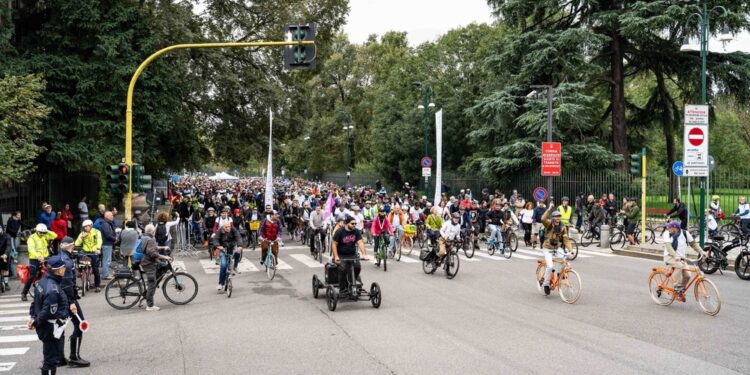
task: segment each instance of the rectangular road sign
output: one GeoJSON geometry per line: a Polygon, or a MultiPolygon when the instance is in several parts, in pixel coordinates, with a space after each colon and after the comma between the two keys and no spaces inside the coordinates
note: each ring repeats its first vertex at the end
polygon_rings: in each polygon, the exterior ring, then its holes
{"type": "Polygon", "coordinates": [[[703,177],[708,176],[709,170],[708,138],[709,136],[709,107],[706,105],[685,105],[684,139],[683,146],[684,151],[683,166],[683,175],[689,177],[703,177]]]}
{"type": "Polygon", "coordinates": [[[431,168],[422,168],[422,176],[425,177],[430,177],[431,175],[431,168]]]}
{"type": "Polygon", "coordinates": [[[561,176],[561,143],[557,142],[542,142],[542,153],[541,176],[561,176]]]}

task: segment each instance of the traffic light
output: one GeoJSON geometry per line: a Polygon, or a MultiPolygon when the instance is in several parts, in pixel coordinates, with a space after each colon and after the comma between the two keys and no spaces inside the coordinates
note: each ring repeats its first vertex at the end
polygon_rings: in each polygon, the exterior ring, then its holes
{"type": "Polygon", "coordinates": [[[119,165],[115,164],[116,165],[108,165],[107,184],[109,191],[113,193],[119,193],[118,189],[119,181],[119,165]]]}
{"type": "MultiPolygon", "coordinates": [[[[288,70],[297,69],[302,69],[311,70],[315,68],[316,49],[315,45],[300,45],[284,46],[284,68],[288,70]]],[[[289,24],[284,26],[284,33],[286,41],[315,41],[316,29],[315,24],[295,25],[289,24]]]]}
{"type": "Polygon", "coordinates": [[[125,194],[129,192],[130,188],[129,179],[130,181],[130,169],[127,164],[123,163],[118,164],[117,187],[116,192],[121,194],[125,194]]]}
{"type": "Polygon", "coordinates": [[[133,191],[140,193],[150,191],[152,183],[152,179],[150,175],[145,175],[145,170],[143,166],[139,164],[133,164],[133,191]]]}
{"type": "Polygon", "coordinates": [[[640,153],[633,153],[635,154],[630,154],[630,173],[631,175],[640,177],[642,174],[642,154],[640,153]]]}

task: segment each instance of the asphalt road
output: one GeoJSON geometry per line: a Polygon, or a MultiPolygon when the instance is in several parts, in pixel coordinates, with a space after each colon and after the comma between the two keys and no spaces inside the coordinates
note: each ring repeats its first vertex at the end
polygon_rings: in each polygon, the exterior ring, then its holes
{"type": "MultiPolygon", "coordinates": [[[[590,249],[573,262],[583,281],[583,295],[574,306],[562,302],[556,292],[546,298],[534,287],[535,253],[519,251],[511,260],[477,255],[470,261],[462,257],[458,276],[450,281],[440,269],[433,275],[424,275],[415,250],[410,262],[390,262],[387,273],[371,264],[363,264],[362,278],[366,286],[376,280],[382,288],[383,302],[378,310],[366,302],[340,302],[337,311],[329,312],[324,299],[313,299],[310,282],[313,274],[323,275],[322,268],[310,267],[305,247],[286,245],[280,256],[289,269],[281,269],[272,282],[260,271],[246,271],[235,277],[232,299],[216,293],[218,275],[199,261],[206,256],[177,258],[201,284],[197,299],[185,306],[171,305],[158,290],[156,302],[163,310],[151,313],[137,308],[120,312],[107,305],[102,294],[89,294],[80,302],[92,329],[83,338],[83,356],[93,364],[89,369],[60,368],[58,374],[328,374],[345,373],[362,374],[546,373],[613,374],[648,373],[750,373],[750,360],[745,352],[747,323],[750,319],[750,284],[731,274],[709,276],[719,287],[724,305],[716,318],[703,314],[690,294],[687,301],[664,308],[653,303],[648,295],[646,278],[657,261],[611,255],[605,250],[590,249]]],[[[37,374],[41,359],[41,344],[23,326],[28,305],[8,293],[0,297],[0,373],[37,374]]],[[[257,265],[258,253],[245,254],[257,265]]]]}

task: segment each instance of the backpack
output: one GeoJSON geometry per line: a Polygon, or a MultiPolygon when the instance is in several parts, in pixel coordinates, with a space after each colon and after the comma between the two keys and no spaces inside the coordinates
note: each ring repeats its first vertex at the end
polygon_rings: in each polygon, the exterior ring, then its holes
{"type": "Polygon", "coordinates": [[[143,259],[144,255],[143,242],[144,242],[142,238],[139,238],[137,241],[132,259],[134,263],[135,262],[139,262],[143,259]]]}
{"type": "Polygon", "coordinates": [[[164,223],[159,223],[156,228],[155,237],[156,241],[160,244],[165,244],[168,239],[167,231],[166,226],[164,223]]]}

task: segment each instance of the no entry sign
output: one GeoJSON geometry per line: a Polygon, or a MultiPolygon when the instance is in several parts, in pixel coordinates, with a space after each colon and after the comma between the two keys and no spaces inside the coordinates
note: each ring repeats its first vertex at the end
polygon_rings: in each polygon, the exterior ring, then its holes
{"type": "Polygon", "coordinates": [[[709,171],[709,152],[708,148],[709,132],[709,107],[705,105],[685,105],[685,124],[683,148],[684,149],[683,168],[683,175],[687,177],[703,177],[708,175],[709,171]]]}

